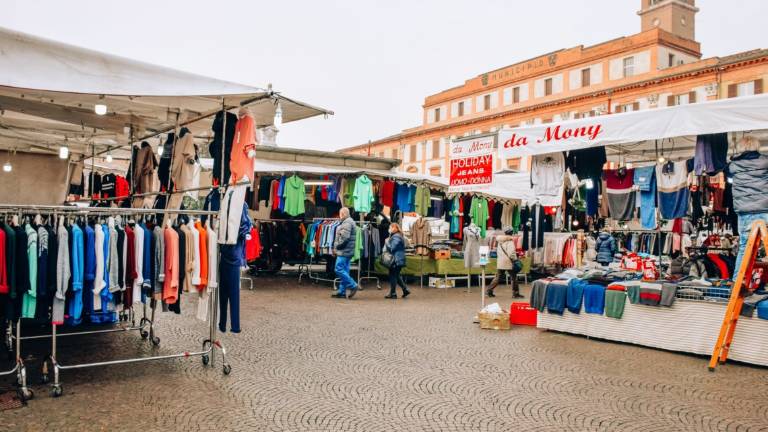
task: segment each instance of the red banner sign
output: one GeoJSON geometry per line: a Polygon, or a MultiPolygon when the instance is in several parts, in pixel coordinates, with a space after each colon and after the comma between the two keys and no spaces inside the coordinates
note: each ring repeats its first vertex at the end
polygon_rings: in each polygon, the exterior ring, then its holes
{"type": "Polygon", "coordinates": [[[449,193],[456,192],[468,192],[485,189],[491,185],[493,181],[494,162],[493,158],[496,136],[474,137],[453,142],[450,147],[450,162],[449,193]]]}

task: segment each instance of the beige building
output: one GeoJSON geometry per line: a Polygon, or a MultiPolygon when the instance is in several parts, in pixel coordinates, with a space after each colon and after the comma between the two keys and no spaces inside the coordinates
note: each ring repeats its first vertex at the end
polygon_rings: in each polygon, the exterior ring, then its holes
{"type": "MultiPolygon", "coordinates": [[[[496,131],[501,128],[647,109],[763,93],[764,81],[768,76],[768,50],[754,50],[723,57],[701,59],[701,46],[695,39],[695,17],[698,10],[694,0],[641,0],[640,33],[587,47],[581,46],[560,50],[470,78],[460,85],[426,97],[423,106],[423,117],[420,125],[370,143],[343,149],[346,153],[403,159],[400,169],[408,172],[447,176],[448,166],[448,142],[458,137],[496,131]]],[[[528,170],[528,161],[515,158],[496,161],[496,168],[528,170]]]]}

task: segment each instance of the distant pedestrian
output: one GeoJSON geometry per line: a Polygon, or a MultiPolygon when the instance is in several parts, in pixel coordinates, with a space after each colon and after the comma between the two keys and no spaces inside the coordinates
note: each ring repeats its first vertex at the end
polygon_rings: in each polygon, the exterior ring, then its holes
{"type": "Polygon", "coordinates": [[[356,225],[354,221],[350,216],[350,212],[348,208],[344,207],[340,209],[339,215],[341,222],[336,229],[334,244],[334,252],[336,256],[335,272],[340,281],[338,291],[331,296],[335,298],[346,298],[346,292],[349,288],[349,298],[353,298],[358,289],[357,283],[350,275],[350,263],[354,253],[356,237],[356,225]]]}
{"type": "Polygon", "coordinates": [[[513,298],[523,298],[519,291],[517,276],[522,266],[517,254],[515,237],[507,234],[502,236],[497,236],[497,269],[496,274],[489,286],[486,293],[489,297],[495,297],[494,291],[503,276],[509,272],[511,274],[513,294],[513,298]]]}
{"type": "Polygon", "coordinates": [[[410,293],[401,275],[401,271],[405,264],[405,240],[401,231],[400,226],[396,223],[391,223],[389,230],[390,235],[385,243],[385,247],[389,253],[393,255],[393,262],[389,269],[390,293],[384,298],[393,299],[397,299],[396,288],[399,285],[402,290],[402,298],[407,297],[410,293]]]}

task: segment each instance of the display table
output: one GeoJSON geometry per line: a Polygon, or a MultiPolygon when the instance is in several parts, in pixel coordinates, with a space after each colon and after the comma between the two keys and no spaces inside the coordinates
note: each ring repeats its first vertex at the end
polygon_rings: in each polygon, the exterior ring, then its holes
{"type": "MultiPolygon", "coordinates": [[[[407,276],[433,275],[444,276],[458,276],[470,274],[473,275],[481,275],[482,269],[478,267],[469,270],[465,268],[463,258],[452,258],[448,260],[435,260],[427,256],[423,257],[411,255],[406,255],[406,266],[402,269],[401,274],[407,276]]],[[[377,260],[374,269],[375,273],[384,275],[388,274],[388,269],[377,260]]],[[[494,274],[496,270],[496,258],[491,258],[486,268],[486,274],[494,274]]]]}
{"type": "MultiPolygon", "coordinates": [[[[724,316],[727,304],[677,299],[672,307],[659,307],[626,303],[622,319],[609,318],[603,315],[581,313],[575,314],[565,311],[563,316],[544,312],[538,314],[537,328],[563,332],[669,350],[709,356],[712,354],[724,316]]],[[[765,339],[768,334],[768,321],[757,318],[740,317],[729,353],[729,359],[768,367],[768,344],[765,339]]],[[[702,363],[702,368],[706,368],[706,363],[702,363]]]]}

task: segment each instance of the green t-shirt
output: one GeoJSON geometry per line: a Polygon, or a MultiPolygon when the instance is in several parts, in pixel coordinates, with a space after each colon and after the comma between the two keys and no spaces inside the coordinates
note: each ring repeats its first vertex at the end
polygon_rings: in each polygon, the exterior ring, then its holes
{"type": "Polygon", "coordinates": [[[306,213],[304,203],[306,194],[304,181],[298,176],[294,175],[286,180],[283,192],[283,197],[285,201],[284,212],[291,216],[295,216],[306,213]]]}

